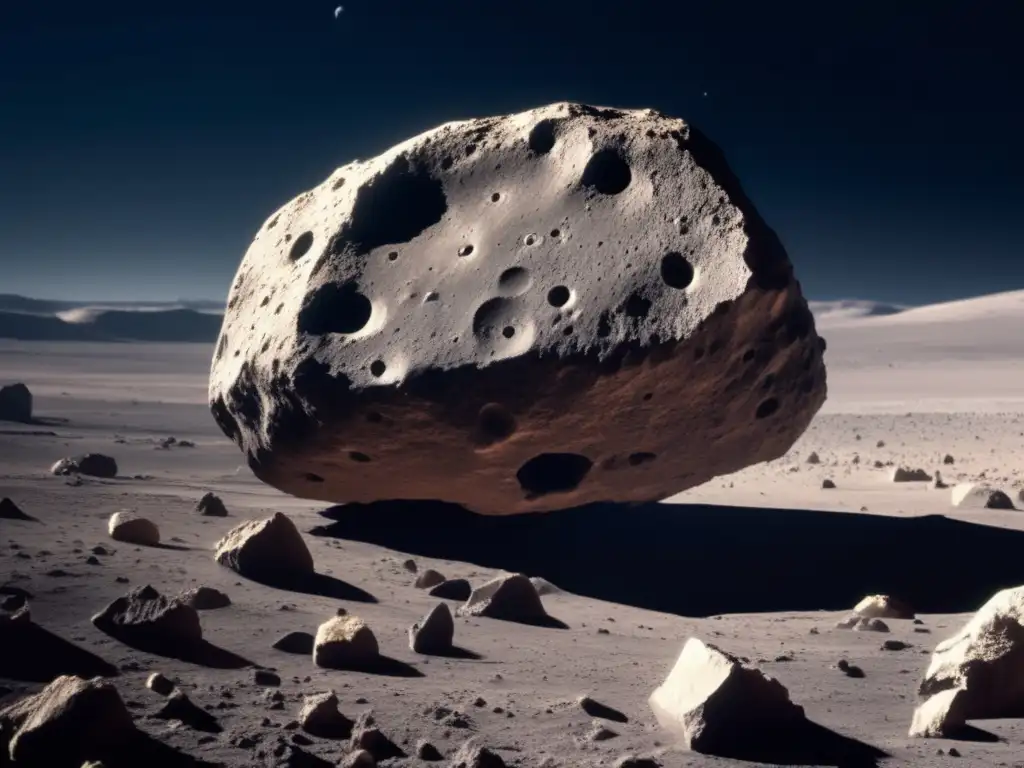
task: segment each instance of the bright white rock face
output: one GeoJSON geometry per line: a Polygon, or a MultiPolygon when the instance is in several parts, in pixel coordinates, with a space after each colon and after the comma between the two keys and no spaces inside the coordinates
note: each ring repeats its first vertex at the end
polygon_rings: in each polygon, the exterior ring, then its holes
{"type": "Polygon", "coordinates": [[[456,502],[480,512],[498,514],[549,510],[593,501],[655,501],[750,464],[780,457],[797,439],[825,399],[824,349],[782,246],[748,201],[717,147],[682,121],[650,111],[623,111],[563,103],[509,116],[450,123],[417,136],[370,160],[351,163],[274,214],[259,231],[237,273],[212,367],[209,399],[219,426],[244,450],[257,477],[296,496],[340,502],[427,498],[456,502]]]}

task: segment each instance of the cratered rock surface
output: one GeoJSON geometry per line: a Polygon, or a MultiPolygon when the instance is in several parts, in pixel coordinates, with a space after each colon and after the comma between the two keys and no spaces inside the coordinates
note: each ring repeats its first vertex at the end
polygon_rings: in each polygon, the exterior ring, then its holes
{"type": "Polygon", "coordinates": [[[561,103],[522,113],[446,124],[399,144],[373,159],[350,163],[273,214],[250,245],[234,281],[211,370],[210,404],[219,426],[242,448],[259,479],[296,496],[335,502],[369,502],[385,499],[436,499],[455,502],[481,513],[509,514],[569,507],[595,501],[657,501],[723,474],[784,455],[826,399],[823,345],[781,242],[753,208],[717,147],[685,122],[648,110],[628,111],[561,103]]]}

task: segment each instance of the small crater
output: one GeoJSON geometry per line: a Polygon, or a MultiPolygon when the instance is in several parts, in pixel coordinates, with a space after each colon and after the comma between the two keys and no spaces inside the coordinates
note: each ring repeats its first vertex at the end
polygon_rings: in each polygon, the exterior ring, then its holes
{"type": "Polygon", "coordinates": [[[648,316],[652,302],[640,293],[634,292],[628,298],[623,307],[625,314],[632,319],[642,320],[648,316]]]}
{"type": "Polygon", "coordinates": [[[474,143],[469,143],[465,148],[465,152],[466,156],[470,156],[476,151],[477,145],[474,143]]]}
{"type": "Polygon", "coordinates": [[[653,399],[653,393],[645,393],[643,396],[643,401],[649,401],[653,399]]]}
{"type": "Polygon", "coordinates": [[[629,455],[627,460],[630,466],[638,466],[652,461],[656,458],[656,454],[649,452],[634,452],[629,455]]]}
{"type": "Polygon", "coordinates": [[[632,176],[629,166],[618,151],[609,148],[601,150],[594,154],[587,163],[582,174],[581,182],[584,186],[592,188],[601,194],[614,195],[621,193],[630,185],[632,176]]]}
{"type": "Polygon", "coordinates": [[[511,267],[503,272],[500,276],[498,282],[499,289],[503,295],[510,296],[518,296],[526,292],[532,286],[532,279],[527,269],[520,267],[511,267]]]}
{"type": "Polygon", "coordinates": [[[572,335],[574,331],[574,327],[571,325],[567,325],[563,330],[563,335],[566,336],[570,336],[572,335]]]}
{"type": "Polygon", "coordinates": [[[662,279],[669,287],[681,290],[687,288],[692,284],[695,273],[691,263],[679,252],[670,252],[662,257],[660,271],[662,279]]]}
{"type": "Polygon", "coordinates": [[[459,257],[467,257],[473,253],[474,249],[473,245],[468,244],[461,247],[458,252],[459,257]]]}
{"type": "Polygon", "coordinates": [[[345,177],[341,177],[335,181],[332,185],[332,191],[336,191],[340,189],[345,183],[345,177]]]}
{"type": "Polygon", "coordinates": [[[549,290],[547,297],[548,303],[553,307],[560,308],[566,305],[569,301],[571,297],[571,293],[567,286],[559,285],[549,290]]]}
{"type": "Polygon", "coordinates": [[[530,233],[524,238],[524,242],[526,246],[532,246],[538,243],[538,235],[530,233]]]}
{"type": "Polygon", "coordinates": [[[277,224],[279,220],[279,216],[275,216],[267,225],[266,229],[269,230],[274,228],[277,224]]]}
{"type": "Polygon", "coordinates": [[[324,335],[330,333],[353,334],[365,328],[372,316],[372,306],[368,298],[359,292],[354,281],[342,285],[327,283],[321,286],[308,297],[298,315],[298,332],[316,335],[324,335]]]}
{"type": "Polygon", "coordinates": [[[293,263],[307,254],[312,246],[314,239],[313,233],[308,231],[301,234],[294,242],[290,250],[289,257],[293,263]]]}
{"type": "Polygon", "coordinates": [[[562,235],[561,234],[560,230],[556,228],[557,229],[552,229],[550,232],[550,236],[553,238],[558,238],[562,235]]]}
{"type": "Polygon", "coordinates": [[[537,123],[531,131],[528,137],[528,146],[535,154],[544,155],[551,151],[555,143],[555,122],[550,119],[546,119],[537,123]]]}
{"type": "Polygon", "coordinates": [[[600,315],[597,328],[597,336],[601,338],[608,338],[611,334],[611,318],[610,313],[606,310],[600,315]]]}
{"type": "Polygon", "coordinates": [[[439,300],[439,293],[432,291],[426,294],[424,298],[424,303],[435,302],[439,300]]]}
{"type": "Polygon", "coordinates": [[[349,458],[353,461],[359,463],[367,463],[371,461],[371,457],[364,453],[356,451],[349,451],[349,458]]]}
{"type": "Polygon", "coordinates": [[[324,478],[314,473],[307,473],[304,475],[304,479],[309,482],[316,483],[320,483],[324,482],[324,478]]]}
{"type": "Polygon", "coordinates": [[[768,398],[759,405],[756,411],[756,418],[761,419],[769,417],[778,411],[779,403],[776,398],[768,398]]]}
{"type": "Polygon", "coordinates": [[[516,475],[522,489],[526,494],[528,499],[534,499],[549,494],[569,492],[577,488],[587,475],[593,466],[592,461],[583,455],[572,453],[543,453],[532,458],[522,465],[516,475]]]}
{"type": "Polygon", "coordinates": [[[370,371],[373,376],[379,378],[385,374],[387,367],[383,360],[375,360],[370,366],[370,371]]]}
{"type": "Polygon", "coordinates": [[[501,198],[501,194],[497,192],[493,192],[491,196],[491,202],[498,202],[501,198]]]}
{"type": "Polygon", "coordinates": [[[503,338],[510,339],[515,335],[515,328],[512,326],[505,326],[502,331],[503,338]]]}
{"type": "Polygon", "coordinates": [[[397,260],[399,255],[397,251],[393,251],[389,252],[387,257],[389,261],[393,262],[397,260]]]}
{"type": "Polygon", "coordinates": [[[516,421],[510,412],[502,405],[495,403],[488,403],[482,407],[478,414],[477,422],[478,442],[489,444],[502,441],[510,437],[516,431],[516,421]]]}

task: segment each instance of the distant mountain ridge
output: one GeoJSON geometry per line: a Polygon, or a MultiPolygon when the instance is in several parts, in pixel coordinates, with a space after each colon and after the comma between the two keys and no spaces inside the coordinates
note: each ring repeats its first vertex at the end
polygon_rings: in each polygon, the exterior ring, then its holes
{"type": "Polygon", "coordinates": [[[40,341],[192,342],[213,344],[217,339],[223,319],[223,306],[221,302],[198,300],[171,302],[73,302],[29,298],[10,294],[0,294],[0,338],[40,341]]]}

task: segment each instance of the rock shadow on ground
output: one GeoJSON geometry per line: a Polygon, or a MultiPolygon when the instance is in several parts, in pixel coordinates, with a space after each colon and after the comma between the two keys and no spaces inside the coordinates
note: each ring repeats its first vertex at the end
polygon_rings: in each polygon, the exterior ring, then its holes
{"type": "Polygon", "coordinates": [[[368,592],[341,579],[322,573],[301,574],[262,572],[239,574],[256,583],[279,590],[349,602],[378,603],[377,598],[368,592]]]}
{"type": "Polygon", "coordinates": [[[311,529],[313,535],[368,542],[412,555],[469,562],[481,566],[541,577],[576,595],[696,618],[725,613],[843,610],[869,593],[897,594],[923,613],[956,613],[974,610],[1000,588],[1020,583],[1024,571],[1018,563],[1024,533],[954,520],[938,515],[910,518],[820,511],[658,503],[632,505],[606,503],[547,513],[501,516],[481,516],[454,504],[429,501],[392,501],[331,507],[320,514],[333,522],[311,529]],[[680,589],[678,584],[707,583],[707,589],[680,589]],[[946,552],[958,552],[956,567],[951,567],[946,552]],[[743,568],[722,568],[722,562],[743,563],[743,568]],[[868,565],[863,552],[873,553],[868,565]]]}
{"type": "Polygon", "coordinates": [[[806,720],[789,728],[762,734],[750,734],[733,742],[730,748],[719,751],[715,756],[754,763],[794,766],[833,766],[837,768],[873,768],[890,755],[880,749],[855,739],[842,735],[810,720],[806,720]]]}
{"type": "Polygon", "coordinates": [[[25,682],[49,683],[60,675],[76,675],[87,679],[94,677],[116,677],[119,673],[117,668],[100,657],[33,623],[7,625],[0,643],[4,651],[0,654],[0,678],[25,682]]]}

